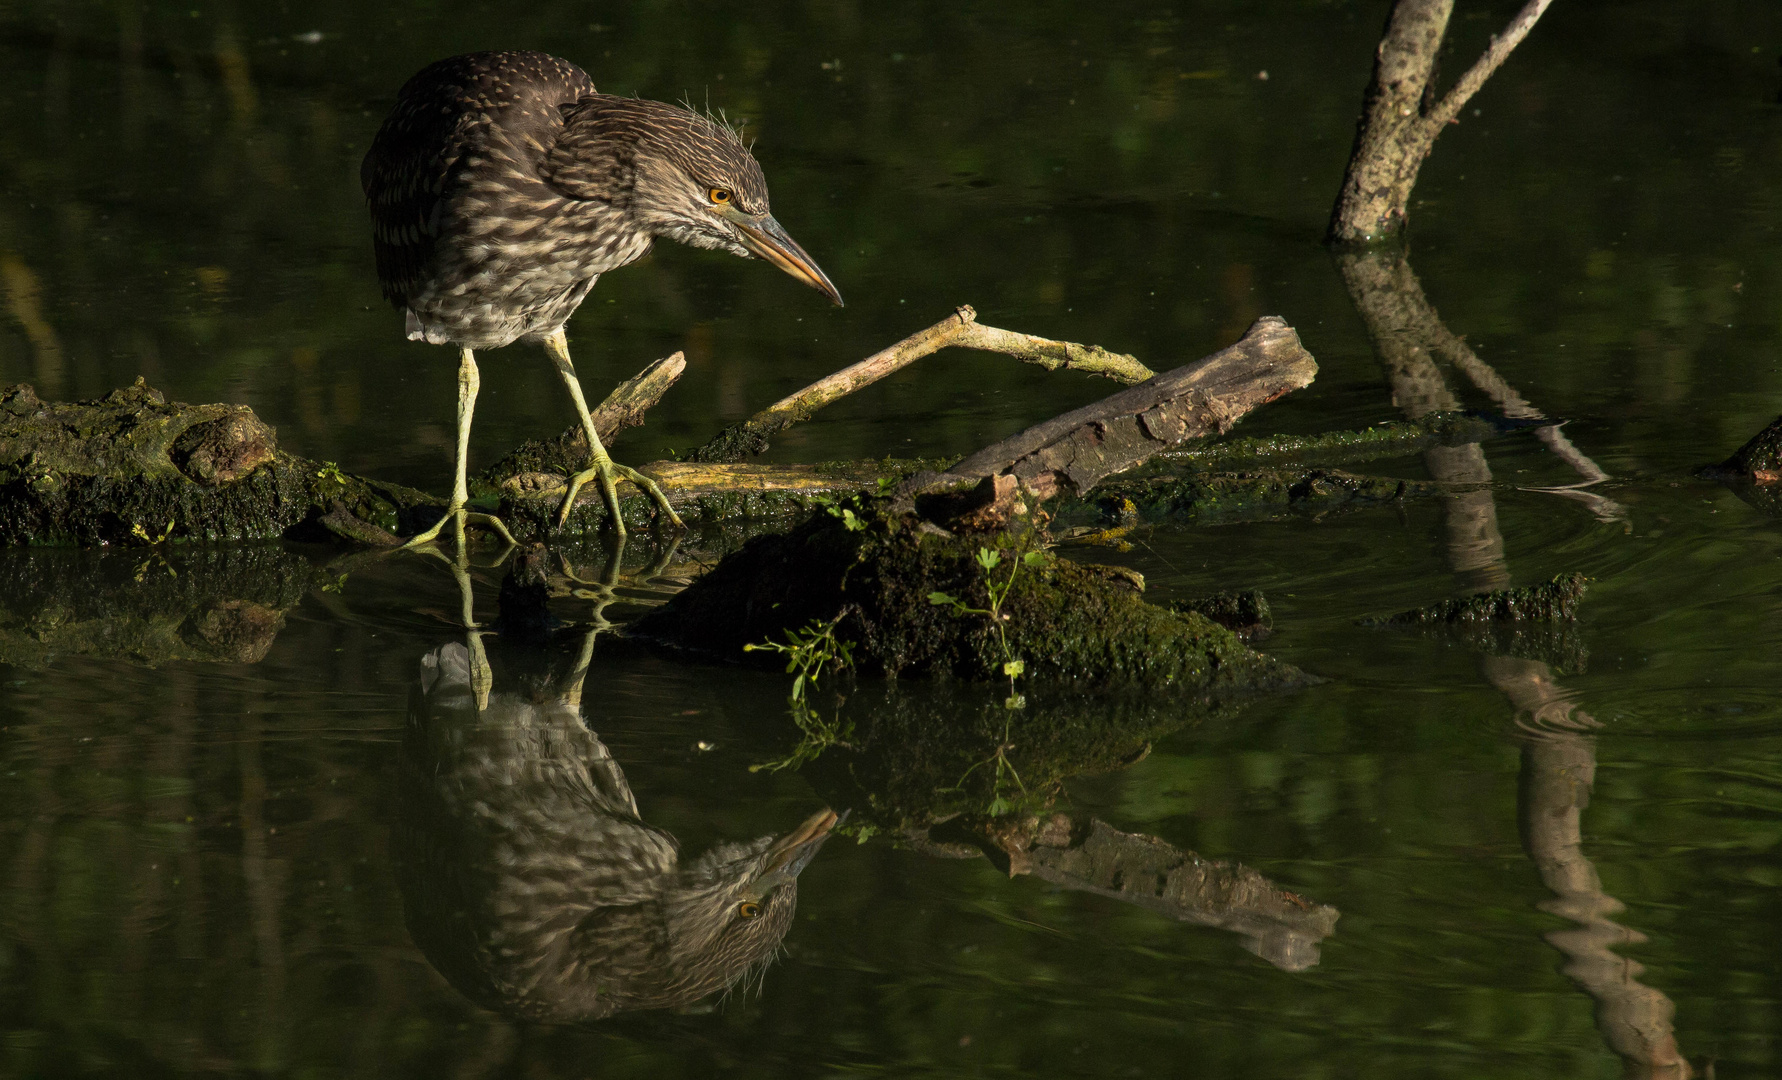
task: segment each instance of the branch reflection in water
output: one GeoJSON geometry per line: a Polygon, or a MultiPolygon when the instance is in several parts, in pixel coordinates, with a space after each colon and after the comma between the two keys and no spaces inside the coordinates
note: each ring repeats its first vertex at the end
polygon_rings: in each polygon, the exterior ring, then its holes
{"type": "MultiPolygon", "coordinates": [[[[400,760],[398,812],[392,839],[409,933],[436,969],[460,992],[485,1007],[519,1018],[557,1023],[593,1020],[630,1010],[684,1008],[763,974],[793,919],[799,874],[817,853],[837,819],[826,809],[781,836],[718,845],[693,860],[682,860],[674,837],[644,822],[619,764],[581,716],[582,688],[598,631],[587,632],[570,673],[498,693],[482,639],[484,632],[471,627],[464,642],[445,644],[422,657],[400,760]]],[[[455,567],[469,612],[469,579],[460,561],[455,567]]]]}
{"type": "MultiPolygon", "coordinates": [[[[1569,919],[1576,927],[1550,932],[1544,938],[1566,957],[1563,973],[1594,999],[1596,1026],[1605,1044],[1622,1059],[1626,1076],[1640,1080],[1688,1080],[1694,1073],[1675,1042],[1673,1004],[1663,992],[1638,981],[1643,966],[1614,952],[1613,946],[1644,943],[1646,937],[1610,919],[1625,906],[1604,892],[1596,869],[1583,852],[1582,813],[1594,781],[1596,721],[1580,709],[1545,662],[1500,655],[1481,656],[1481,673],[1515,710],[1522,749],[1517,814],[1526,851],[1555,898],[1538,904],[1540,910],[1569,919]]],[[[1493,397],[1511,417],[1543,417],[1446,328],[1400,249],[1339,254],[1337,264],[1390,382],[1395,403],[1412,419],[1433,410],[1460,407],[1435,361],[1443,358],[1493,397]]],[[[1483,448],[1470,444],[1429,450],[1425,464],[1435,478],[1458,486],[1445,500],[1449,563],[1467,591],[1502,589],[1511,582],[1483,448]]],[[[1625,512],[1609,499],[1579,490],[1608,476],[1553,429],[1542,441],[1584,478],[1582,484],[1543,489],[1582,500],[1599,520],[1618,520],[1625,512]]]]}

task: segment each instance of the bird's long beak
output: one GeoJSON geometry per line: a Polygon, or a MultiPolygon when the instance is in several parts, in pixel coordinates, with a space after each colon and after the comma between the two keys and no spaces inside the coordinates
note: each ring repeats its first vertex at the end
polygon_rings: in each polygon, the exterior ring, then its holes
{"type": "Polygon", "coordinates": [[[826,808],[809,818],[795,829],[776,841],[754,883],[763,893],[795,879],[814,857],[840,818],[831,810],[826,808]]]}
{"type": "Polygon", "coordinates": [[[845,306],[840,293],[826,275],[811,258],[785,231],[771,215],[756,218],[733,209],[725,215],[739,228],[745,245],[752,253],[826,295],[838,306],[845,306]]]}

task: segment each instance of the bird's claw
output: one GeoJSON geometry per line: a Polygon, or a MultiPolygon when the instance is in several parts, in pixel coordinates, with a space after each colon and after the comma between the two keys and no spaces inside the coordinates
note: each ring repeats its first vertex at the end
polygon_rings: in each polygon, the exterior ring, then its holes
{"type": "Polygon", "coordinates": [[[566,523],[580,490],[591,480],[597,481],[606,507],[618,536],[625,537],[627,532],[620,509],[616,480],[623,479],[630,482],[648,495],[655,504],[659,512],[665,515],[676,529],[685,529],[684,524],[655,481],[635,469],[605,458],[596,460],[589,468],[570,477],[557,517],[557,526],[560,530],[566,523]]]}
{"type": "Polygon", "coordinates": [[[462,505],[448,508],[445,515],[430,528],[409,539],[399,550],[415,550],[432,543],[446,526],[461,517],[463,526],[479,525],[490,529],[499,535],[509,546],[517,546],[517,542],[499,517],[490,514],[467,511],[462,505]]]}

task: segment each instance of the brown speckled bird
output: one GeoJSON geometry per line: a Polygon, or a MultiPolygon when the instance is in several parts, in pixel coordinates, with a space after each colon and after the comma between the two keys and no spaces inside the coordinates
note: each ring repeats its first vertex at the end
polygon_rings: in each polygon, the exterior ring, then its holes
{"type": "Polygon", "coordinates": [[[620,766],[580,716],[580,686],[590,647],[564,689],[525,694],[490,693],[491,679],[475,634],[470,648],[454,642],[425,656],[401,754],[400,793],[392,846],[410,934],[435,968],[472,1001],[514,1017],[559,1023],[598,1019],[626,1010],[683,1008],[764,970],[792,922],[799,878],[838,818],[825,809],[785,835],[717,845],[694,860],[681,861],[674,837],[643,822],[620,766]]]}
{"type": "MultiPolygon", "coordinates": [[[[773,217],[761,168],[730,128],[686,108],[598,93],[586,73],[567,61],[539,52],[484,52],[437,61],[407,81],[364,158],[360,179],[372,214],[378,273],[387,299],[405,312],[408,338],[461,349],[455,486],[448,513],[410,545],[431,540],[466,505],[468,438],[479,380],[473,352],[523,340],[543,343],[564,382],[590,445],[590,468],[571,477],[557,518],[560,527],[586,481],[597,480],[617,531],[624,534],[614,481],[626,478],[647,492],[677,526],[681,522],[654,481],[610,459],[596,432],[570,359],[564,325],[602,274],[639,259],[658,237],[765,259],[841,304],[834,285],[773,217]]],[[[499,518],[474,513],[466,519],[507,533],[499,518]]]]}

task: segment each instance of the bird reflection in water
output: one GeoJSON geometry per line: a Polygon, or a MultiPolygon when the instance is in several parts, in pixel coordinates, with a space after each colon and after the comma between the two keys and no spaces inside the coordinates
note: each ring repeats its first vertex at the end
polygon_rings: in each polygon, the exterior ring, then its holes
{"type": "MultiPolygon", "coordinates": [[[[793,920],[799,874],[816,854],[838,818],[825,809],[784,835],[717,845],[694,860],[682,860],[674,837],[644,822],[619,764],[581,717],[581,693],[596,634],[587,633],[572,672],[522,692],[495,692],[481,632],[472,627],[464,642],[440,646],[422,658],[401,755],[398,821],[392,837],[410,934],[437,970],[463,994],[485,1007],[522,1019],[546,1022],[584,1022],[631,1010],[683,1008],[763,974],[793,920]]],[[[469,612],[469,578],[459,574],[469,612]]]]}

